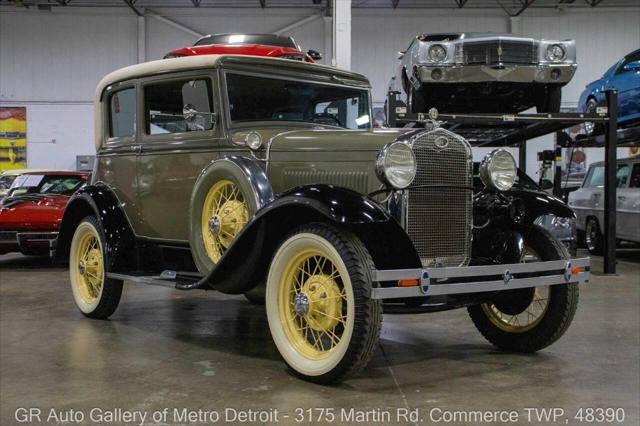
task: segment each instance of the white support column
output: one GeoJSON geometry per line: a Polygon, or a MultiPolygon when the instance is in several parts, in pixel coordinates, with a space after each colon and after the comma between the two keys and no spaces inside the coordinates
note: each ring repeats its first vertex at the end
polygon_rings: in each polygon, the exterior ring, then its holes
{"type": "Polygon", "coordinates": [[[142,63],[146,61],[146,25],[144,16],[138,16],[137,19],[137,62],[142,63]]]}
{"type": "Polygon", "coordinates": [[[333,56],[332,65],[342,69],[351,70],[351,0],[333,0],[333,56]]]}
{"type": "Polygon", "coordinates": [[[331,17],[323,17],[323,39],[324,43],[323,48],[323,63],[329,65],[333,65],[333,42],[332,44],[333,36],[333,21],[331,17]]]}
{"type": "Polygon", "coordinates": [[[510,16],[509,19],[509,32],[515,35],[520,35],[521,33],[521,20],[519,16],[510,16]]]}

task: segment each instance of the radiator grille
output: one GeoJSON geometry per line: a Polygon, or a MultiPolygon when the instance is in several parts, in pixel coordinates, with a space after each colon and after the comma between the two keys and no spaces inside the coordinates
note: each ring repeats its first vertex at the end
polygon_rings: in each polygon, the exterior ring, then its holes
{"type": "Polygon", "coordinates": [[[521,41],[493,40],[492,41],[474,42],[467,42],[462,45],[462,55],[464,64],[497,64],[501,63],[506,64],[530,64],[538,62],[538,51],[536,42],[521,41]]]}
{"type": "Polygon", "coordinates": [[[468,264],[471,252],[472,208],[472,192],[468,189],[445,187],[436,188],[416,187],[420,185],[433,185],[472,186],[472,163],[470,146],[463,138],[443,129],[438,129],[418,135],[412,144],[417,163],[417,175],[408,194],[407,223],[407,232],[420,256],[424,266],[459,266],[468,264]]]}

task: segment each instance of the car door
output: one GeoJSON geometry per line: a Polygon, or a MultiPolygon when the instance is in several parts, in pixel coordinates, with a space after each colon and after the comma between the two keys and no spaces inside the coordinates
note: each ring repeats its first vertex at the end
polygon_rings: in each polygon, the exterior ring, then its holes
{"type": "Polygon", "coordinates": [[[621,63],[616,70],[613,77],[610,82],[609,87],[617,89],[618,93],[618,117],[620,121],[624,121],[640,117],[640,50],[627,56],[621,63]]]}
{"type": "Polygon", "coordinates": [[[102,120],[103,124],[104,144],[98,150],[92,179],[92,183],[103,183],[112,188],[121,204],[128,219],[136,232],[138,219],[137,195],[136,154],[139,146],[136,136],[136,125],[137,105],[136,90],[137,82],[131,81],[113,85],[109,87],[103,97],[104,107],[102,120]]]}
{"type": "Polygon", "coordinates": [[[190,197],[197,178],[210,162],[218,158],[223,138],[222,126],[217,122],[215,113],[214,76],[211,71],[201,71],[168,75],[146,79],[140,83],[139,94],[141,101],[139,107],[140,122],[139,137],[142,143],[137,162],[138,187],[137,202],[140,213],[139,224],[139,236],[159,240],[184,244],[189,241],[189,219],[190,197]],[[187,120],[182,111],[190,108],[198,111],[194,121],[187,120]]]}
{"type": "Polygon", "coordinates": [[[618,202],[617,201],[619,227],[618,228],[620,238],[626,239],[640,243],[640,161],[634,164],[630,164],[631,168],[630,175],[626,185],[619,187],[617,192],[618,202]]]}

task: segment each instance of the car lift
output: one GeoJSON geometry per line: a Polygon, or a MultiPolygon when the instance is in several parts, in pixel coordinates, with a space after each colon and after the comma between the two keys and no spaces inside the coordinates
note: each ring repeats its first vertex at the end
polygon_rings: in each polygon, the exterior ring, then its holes
{"type": "MultiPolygon", "coordinates": [[[[597,109],[596,113],[548,113],[526,114],[469,113],[459,114],[438,112],[435,108],[426,113],[409,113],[405,105],[396,100],[400,92],[388,91],[385,114],[388,127],[418,127],[435,120],[441,122],[441,127],[455,132],[468,140],[473,147],[515,146],[519,148],[519,164],[526,165],[526,141],[562,130],[575,125],[588,122],[603,123],[605,127],[605,134],[580,140],[564,147],[592,146],[605,148],[605,165],[604,216],[603,232],[604,236],[604,274],[616,274],[616,148],[623,146],[637,146],[640,141],[640,129],[617,129],[617,91],[609,89],[606,93],[606,107],[597,109]]],[[[556,164],[556,176],[553,189],[556,194],[560,192],[560,168],[556,164]]]]}

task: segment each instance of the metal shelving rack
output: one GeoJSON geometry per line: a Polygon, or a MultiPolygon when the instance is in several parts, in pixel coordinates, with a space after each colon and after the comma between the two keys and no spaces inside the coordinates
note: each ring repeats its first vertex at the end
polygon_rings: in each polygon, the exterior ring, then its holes
{"type": "MultiPolygon", "coordinates": [[[[599,108],[597,113],[540,113],[534,114],[458,113],[441,113],[433,109],[426,113],[409,113],[406,107],[397,101],[398,92],[388,92],[386,106],[387,126],[392,127],[418,127],[432,120],[442,121],[441,126],[455,132],[464,137],[475,147],[495,147],[514,146],[519,148],[520,165],[525,165],[527,141],[545,135],[560,131],[574,125],[589,122],[604,124],[604,134],[578,140],[563,147],[603,147],[605,151],[605,160],[604,221],[603,225],[604,243],[604,274],[616,274],[616,148],[623,146],[637,146],[640,142],[640,128],[617,129],[617,90],[606,91],[606,108],[599,108]]],[[[554,188],[559,189],[560,182],[557,168],[554,188]]]]}

